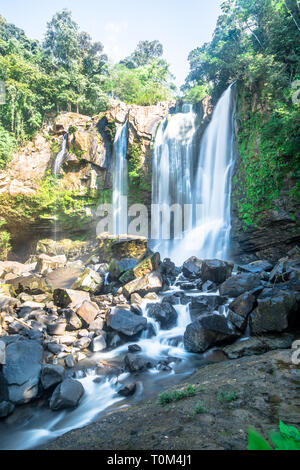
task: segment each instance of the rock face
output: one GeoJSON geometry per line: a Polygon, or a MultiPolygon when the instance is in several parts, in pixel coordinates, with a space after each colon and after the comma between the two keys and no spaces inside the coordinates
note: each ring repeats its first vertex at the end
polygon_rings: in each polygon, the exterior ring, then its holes
{"type": "Polygon", "coordinates": [[[258,305],[251,315],[250,318],[250,323],[252,334],[258,334],[268,332],[281,332],[287,329],[292,316],[298,314],[298,310],[300,305],[300,295],[292,292],[282,291],[274,289],[265,289],[259,297],[257,301],[258,305]]]}
{"type": "Polygon", "coordinates": [[[97,252],[99,255],[102,263],[110,263],[112,259],[118,260],[129,259],[140,259],[146,255],[147,251],[147,246],[148,240],[144,237],[137,237],[126,235],[112,236],[107,233],[101,233],[103,234],[98,234],[97,239],[98,247],[97,252]]]}
{"type": "Polygon", "coordinates": [[[201,278],[203,282],[210,281],[214,282],[216,284],[220,284],[226,281],[226,279],[230,277],[232,273],[234,265],[233,264],[218,260],[203,260],[201,268],[201,278]]]}
{"type": "Polygon", "coordinates": [[[161,304],[156,303],[147,305],[147,311],[149,316],[157,321],[160,325],[161,329],[166,330],[170,329],[176,326],[177,320],[178,315],[174,307],[169,303],[166,302],[161,304]]]}
{"type": "Polygon", "coordinates": [[[259,274],[243,273],[238,275],[231,277],[220,286],[220,294],[226,296],[234,298],[234,297],[238,297],[246,292],[250,291],[260,286],[261,280],[259,274]]]}
{"type": "Polygon", "coordinates": [[[112,329],[129,337],[134,336],[140,333],[147,328],[147,322],[146,318],[141,317],[134,314],[128,310],[123,310],[119,308],[113,308],[107,316],[107,325],[112,329]]]}
{"type": "Polygon", "coordinates": [[[38,395],[38,385],[40,377],[43,353],[42,345],[35,341],[17,340],[10,343],[6,347],[6,364],[3,366],[2,371],[3,377],[7,384],[9,401],[18,405],[30,402],[32,400],[38,395]]]}
{"type": "Polygon", "coordinates": [[[50,403],[50,408],[55,411],[64,409],[73,408],[77,407],[81,399],[84,394],[84,389],[81,383],[75,380],[71,379],[65,379],[55,390],[51,398],[50,403]]]}
{"type": "Polygon", "coordinates": [[[89,268],[87,268],[82,274],[77,281],[76,280],[72,286],[73,291],[74,290],[82,290],[84,291],[93,293],[100,292],[102,287],[103,287],[104,281],[103,277],[100,274],[93,270],[89,268]]]}
{"type": "Polygon", "coordinates": [[[256,301],[256,297],[252,294],[248,292],[244,293],[246,294],[243,294],[234,300],[229,306],[229,308],[237,314],[245,318],[251,313],[254,308],[256,301]]]}
{"type": "Polygon", "coordinates": [[[197,353],[202,353],[204,352],[213,346],[232,341],[238,337],[238,335],[229,325],[226,318],[222,315],[212,314],[211,315],[205,316],[195,321],[187,327],[184,336],[184,344],[187,351],[197,353]]]}
{"type": "Polygon", "coordinates": [[[53,270],[63,267],[66,265],[67,259],[65,255],[61,255],[53,257],[51,257],[45,254],[43,254],[39,256],[36,269],[40,274],[46,274],[52,271],[53,270]]]}

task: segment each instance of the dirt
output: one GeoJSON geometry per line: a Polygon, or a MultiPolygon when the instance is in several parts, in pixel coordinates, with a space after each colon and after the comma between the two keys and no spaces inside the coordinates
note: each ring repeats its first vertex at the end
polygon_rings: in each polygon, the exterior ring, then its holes
{"type": "Polygon", "coordinates": [[[149,400],[141,404],[112,411],[101,419],[82,429],[74,430],[42,448],[52,450],[206,450],[246,450],[248,430],[251,426],[267,438],[269,431],[278,429],[279,419],[286,424],[300,428],[300,367],[292,364],[292,350],[283,350],[209,365],[200,369],[185,382],[168,390],[181,390],[192,384],[196,390],[195,395],[164,406],[158,403],[158,396],[154,396],[149,400]],[[194,412],[200,401],[200,414],[194,412]]]}

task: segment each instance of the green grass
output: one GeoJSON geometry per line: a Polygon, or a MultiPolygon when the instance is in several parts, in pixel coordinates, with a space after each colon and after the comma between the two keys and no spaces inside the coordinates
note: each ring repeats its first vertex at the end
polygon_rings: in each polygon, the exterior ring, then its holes
{"type": "Polygon", "coordinates": [[[208,413],[210,411],[206,408],[205,407],[201,401],[199,401],[194,409],[194,415],[203,414],[208,413]]]}
{"type": "Polygon", "coordinates": [[[220,404],[229,403],[230,403],[238,399],[239,397],[238,393],[235,391],[231,391],[233,392],[219,392],[218,397],[218,401],[220,404]]]}
{"type": "Polygon", "coordinates": [[[186,398],[190,397],[195,396],[196,392],[196,390],[193,386],[189,385],[184,389],[182,390],[166,391],[160,394],[158,398],[158,404],[162,406],[164,406],[170,403],[179,401],[186,398]]]}

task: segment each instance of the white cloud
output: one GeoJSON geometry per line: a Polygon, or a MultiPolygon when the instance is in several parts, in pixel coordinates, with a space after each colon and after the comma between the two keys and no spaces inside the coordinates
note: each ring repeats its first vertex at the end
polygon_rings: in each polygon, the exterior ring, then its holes
{"type": "Polygon", "coordinates": [[[126,55],[122,47],[119,46],[122,44],[122,39],[121,35],[128,30],[128,24],[125,20],[121,22],[110,22],[106,24],[104,28],[107,34],[105,41],[105,51],[113,60],[118,61],[126,55]]]}

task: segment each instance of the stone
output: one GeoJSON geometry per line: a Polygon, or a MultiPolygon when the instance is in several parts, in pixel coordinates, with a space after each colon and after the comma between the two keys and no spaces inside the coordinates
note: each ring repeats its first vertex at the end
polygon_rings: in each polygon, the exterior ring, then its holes
{"type": "Polygon", "coordinates": [[[149,293],[145,295],[144,299],[150,301],[159,302],[160,298],[159,297],[156,293],[152,292],[154,293],[149,293]]]}
{"type": "Polygon", "coordinates": [[[226,303],[226,298],[222,297],[218,295],[198,295],[200,296],[190,298],[190,303],[191,301],[190,310],[191,318],[194,320],[200,317],[201,315],[213,312],[214,311],[218,311],[220,306],[226,303]]]}
{"type": "Polygon", "coordinates": [[[4,401],[0,403],[0,419],[2,419],[7,417],[13,413],[15,409],[15,407],[12,403],[4,401]]]}
{"type": "Polygon", "coordinates": [[[147,238],[143,237],[139,237],[123,235],[117,236],[112,236],[107,233],[102,233],[97,236],[98,248],[98,252],[102,263],[109,263],[113,258],[120,260],[126,258],[137,259],[141,259],[147,252],[147,238]]]}
{"type": "Polygon", "coordinates": [[[273,265],[267,261],[265,260],[259,260],[250,263],[246,265],[239,266],[238,268],[238,272],[260,273],[264,272],[264,271],[268,272],[272,271],[273,267],[273,265]]]}
{"type": "Polygon", "coordinates": [[[247,324],[247,317],[244,317],[240,315],[229,309],[228,313],[227,314],[227,318],[236,328],[242,332],[244,332],[246,328],[247,324]]]}
{"type": "Polygon", "coordinates": [[[213,260],[203,260],[201,267],[201,278],[203,282],[210,281],[216,284],[220,284],[226,281],[231,275],[234,267],[233,263],[226,262],[215,259],[213,260]]]}
{"type": "Polygon", "coordinates": [[[198,286],[198,289],[202,290],[204,292],[210,292],[215,291],[217,290],[217,286],[211,281],[206,281],[203,285],[201,280],[201,286],[202,287],[198,286]]]}
{"type": "Polygon", "coordinates": [[[136,383],[132,383],[130,384],[125,386],[121,388],[118,392],[118,394],[122,396],[127,397],[134,395],[136,391],[137,385],[136,383]]]}
{"type": "Polygon", "coordinates": [[[127,310],[121,309],[116,307],[110,310],[112,311],[107,315],[107,325],[112,329],[127,336],[134,336],[140,333],[147,328],[147,321],[145,317],[138,316],[127,310]]]}
{"type": "Polygon", "coordinates": [[[113,281],[117,281],[120,277],[126,273],[126,272],[131,271],[133,272],[133,270],[138,264],[138,259],[131,259],[125,258],[120,260],[114,259],[112,260],[109,266],[109,270],[110,278],[113,281]]]}
{"type": "Polygon", "coordinates": [[[252,337],[245,340],[239,341],[231,345],[226,346],[223,351],[229,359],[237,359],[246,356],[259,355],[271,350],[282,349],[290,349],[293,341],[293,336],[285,333],[279,336],[271,335],[265,335],[256,337],[252,337]]]}
{"type": "Polygon", "coordinates": [[[136,279],[140,278],[154,271],[159,271],[160,269],[160,255],[159,253],[155,253],[143,260],[134,268],[133,269],[134,275],[136,279]]]}
{"type": "Polygon", "coordinates": [[[0,365],[4,365],[6,362],[6,344],[2,341],[0,341],[0,365]]]}
{"type": "Polygon", "coordinates": [[[84,389],[81,383],[75,380],[71,379],[65,379],[62,383],[58,385],[54,391],[50,401],[50,408],[54,411],[65,409],[74,408],[78,406],[81,399],[84,394],[84,389]]]}
{"type": "Polygon", "coordinates": [[[18,277],[18,278],[7,281],[7,284],[11,284],[14,288],[17,294],[24,292],[28,294],[35,295],[43,294],[52,292],[51,286],[47,282],[45,279],[36,274],[33,274],[29,276],[18,277]]]}
{"type": "Polygon", "coordinates": [[[74,358],[72,354],[68,354],[70,355],[66,356],[65,360],[64,360],[66,367],[71,369],[72,368],[75,366],[75,362],[74,358]]]}
{"type": "Polygon", "coordinates": [[[94,353],[99,352],[100,352],[106,349],[107,345],[106,346],[106,341],[104,337],[105,336],[99,336],[95,337],[92,341],[91,345],[91,349],[94,353]]]}
{"type": "Polygon", "coordinates": [[[74,345],[74,347],[78,348],[83,350],[88,348],[90,345],[92,340],[88,337],[81,337],[74,345]]]}
{"type": "Polygon", "coordinates": [[[15,297],[16,295],[16,294],[15,290],[13,286],[9,284],[0,284],[0,295],[6,296],[9,297],[15,297]]]}
{"type": "Polygon", "coordinates": [[[142,296],[146,295],[153,292],[158,294],[162,290],[163,286],[163,282],[160,273],[156,272],[153,272],[141,278],[132,281],[124,286],[122,291],[125,296],[129,298],[133,293],[137,293],[142,296]]]}
{"type": "Polygon", "coordinates": [[[195,321],[187,327],[184,336],[184,344],[187,351],[197,353],[202,353],[206,351],[211,347],[230,342],[232,342],[239,336],[236,331],[231,328],[227,320],[223,315],[212,314],[210,315],[201,317],[200,319],[195,321]]]}
{"type": "Polygon", "coordinates": [[[50,389],[52,387],[57,385],[62,382],[64,378],[65,372],[64,368],[60,366],[56,366],[48,364],[44,364],[42,367],[41,372],[41,378],[40,378],[43,389],[46,390],[50,389]]]}
{"type": "Polygon", "coordinates": [[[220,294],[226,296],[234,298],[234,297],[238,297],[246,292],[250,291],[260,286],[261,280],[258,274],[247,273],[243,273],[238,275],[231,277],[224,282],[220,287],[220,294]]]}
{"type": "Polygon", "coordinates": [[[47,348],[52,354],[56,355],[64,351],[65,349],[64,345],[59,344],[50,342],[50,343],[47,344],[47,348]]]}
{"type": "Polygon", "coordinates": [[[31,401],[37,396],[43,355],[43,348],[39,342],[27,340],[18,340],[6,345],[6,364],[2,366],[2,373],[7,384],[9,400],[13,403],[19,405],[27,403],[31,401]]]}
{"type": "Polygon", "coordinates": [[[49,335],[52,336],[62,336],[65,334],[66,326],[66,322],[61,321],[59,322],[52,323],[47,325],[47,330],[49,335]]]}
{"type": "Polygon", "coordinates": [[[245,294],[243,294],[235,299],[234,301],[230,303],[229,308],[237,314],[245,318],[249,317],[248,316],[253,310],[255,306],[256,301],[256,297],[247,291],[245,294]]]}
{"type": "Polygon", "coordinates": [[[171,258],[165,258],[161,264],[161,273],[167,276],[174,276],[176,273],[176,268],[175,263],[174,263],[169,259],[171,258]]]}
{"type": "Polygon", "coordinates": [[[125,356],[124,361],[126,370],[127,370],[132,373],[144,371],[152,368],[156,365],[154,360],[151,359],[143,356],[130,353],[125,356]]]}
{"type": "Polygon", "coordinates": [[[135,293],[131,295],[130,300],[131,304],[140,305],[142,304],[143,300],[143,299],[139,294],[135,293]]]}
{"type": "Polygon", "coordinates": [[[45,254],[49,256],[54,256],[65,255],[69,259],[73,259],[85,253],[88,247],[88,243],[77,240],[76,241],[68,239],[57,241],[50,239],[44,239],[37,242],[36,253],[39,254],[45,254]]]}
{"type": "Polygon", "coordinates": [[[53,296],[55,304],[56,305],[62,308],[69,308],[74,309],[79,306],[85,301],[90,301],[90,296],[88,292],[80,291],[69,289],[55,289],[53,296]]]}
{"type": "Polygon", "coordinates": [[[265,289],[257,300],[257,306],[250,316],[250,325],[252,334],[259,334],[267,332],[281,332],[287,329],[293,316],[297,314],[299,308],[300,302],[299,294],[287,291],[280,290],[278,291],[271,289],[265,289]]]}
{"type": "Polygon", "coordinates": [[[134,353],[141,352],[142,350],[142,349],[139,345],[135,344],[130,345],[128,346],[128,350],[130,353],[134,353]]]}
{"type": "Polygon", "coordinates": [[[162,303],[160,304],[156,303],[152,303],[147,305],[147,310],[148,316],[155,319],[160,325],[161,329],[166,330],[170,329],[176,326],[178,316],[177,312],[173,306],[169,303],[162,303]]]}
{"type": "Polygon", "coordinates": [[[67,323],[67,327],[65,328],[69,331],[74,331],[78,330],[82,328],[82,322],[78,315],[71,309],[67,309],[60,313],[64,313],[67,323]]]}
{"type": "Polygon", "coordinates": [[[92,324],[100,312],[98,305],[96,303],[88,301],[84,301],[81,306],[77,309],[76,314],[88,325],[92,324]]]}
{"type": "Polygon", "coordinates": [[[53,257],[51,257],[45,254],[41,254],[38,258],[36,269],[37,272],[41,274],[46,274],[56,269],[61,268],[65,266],[67,262],[67,259],[65,255],[61,255],[53,257]]]}
{"type": "Polygon", "coordinates": [[[190,257],[183,265],[183,273],[186,278],[193,279],[199,278],[201,275],[201,273],[202,261],[196,257],[190,257]]]}
{"type": "Polygon", "coordinates": [[[18,299],[6,296],[0,295],[0,310],[3,311],[7,309],[9,307],[16,307],[20,305],[20,303],[18,299]]]}
{"type": "Polygon", "coordinates": [[[85,270],[79,278],[71,287],[71,289],[76,290],[80,290],[93,293],[100,293],[101,290],[104,284],[104,278],[97,272],[89,268],[86,268],[85,270]]]}

